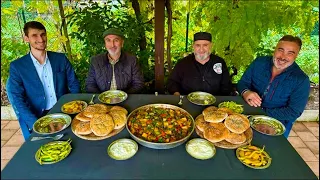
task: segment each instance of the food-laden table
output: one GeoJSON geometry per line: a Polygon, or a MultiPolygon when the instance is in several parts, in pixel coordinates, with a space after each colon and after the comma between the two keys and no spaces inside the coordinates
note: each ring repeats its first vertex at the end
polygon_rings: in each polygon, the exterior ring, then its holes
{"type": "MultiPolygon", "coordinates": [[[[39,136],[33,133],[29,139],[25,142],[12,159],[3,170],[1,174],[1,179],[305,179],[318,179],[315,175],[287,140],[284,136],[270,137],[254,131],[252,144],[261,147],[265,144],[265,149],[272,158],[272,163],[269,168],[261,170],[257,170],[246,167],[238,160],[235,154],[235,150],[222,149],[217,147],[216,155],[212,159],[206,160],[198,160],[193,158],[186,152],[184,144],[172,149],[162,150],[158,150],[152,149],[139,145],[139,149],[135,156],[125,161],[118,161],[109,157],[107,153],[107,148],[109,144],[118,139],[123,138],[131,138],[126,128],[115,136],[104,140],[96,141],[90,141],[79,138],[73,134],[70,126],[62,132],[66,135],[61,140],[72,139],[72,150],[69,156],[64,160],[54,164],[48,165],[40,165],[34,158],[36,151],[42,145],[52,140],[29,141],[34,136],[39,136]]],[[[165,103],[177,105],[180,97],[171,95],[145,95],[133,94],[128,96],[127,100],[118,105],[125,107],[130,112],[143,105],[157,103],[165,103]]],[[[261,109],[248,106],[240,96],[218,96],[215,105],[224,101],[233,101],[240,104],[244,104],[244,114],[256,115],[254,114],[264,114],[261,109]]],[[[61,112],[60,109],[63,104],[72,100],[84,100],[89,102],[93,94],[69,94],[60,98],[59,100],[49,113],[54,113],[61,112]]],[[[185,97],[181,107],[189,112],[194,118],[201,113],[204,107],[192,104],[185,97]]],[[[198,137],[194,131],[192,137],[198,137]]],[[[99,103],[96,97],[94,102],[99,103]]]]}

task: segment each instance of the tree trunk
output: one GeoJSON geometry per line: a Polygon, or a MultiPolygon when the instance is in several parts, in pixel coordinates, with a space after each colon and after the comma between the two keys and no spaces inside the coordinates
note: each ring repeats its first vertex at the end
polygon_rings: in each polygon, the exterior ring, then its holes
{"type": "Polygon", "coordinates": [[[71,59],[71,49],[70,42],[68,36],[67,28],[65,20],[64,9],[63,10],[62,0],[58,0],[60,15],[62,20],[62,24],[64,35],[67,39],[66,44],[67,55],[69,59],[70,61],[71,59]]]}
{"type": "MultiPolygon", "coordinates": [[[[141,16],[140,7],[138,0],[131,0],[132,4],[132,6],[135,12],[136,18],[141,25],[141,27],[143,24],[141,16]]],[[[139,43],[140,51],[146,50],[146,38],[144,28],[142,27],[143,30],[141,33],[141,38],[140,36],[139,43]]]]}
{"type": "Polygon", "coordinates": [[[167,59],[169,71],[169,73],[170,75],[172,70],[171,55],[171,46],[172,30],[172,13],[171,4],[170,0],[166,0],[165,4],[166,6],[168,17],[168,28],[167,45],[167,59]]]}
{"type": "Polygon", "coordinates": [[[164,93],[164,30],[165,10],[165,2],[162,0],[154,0],[155,2],[155,87],[156,91],[160,93],[164,93]]]}

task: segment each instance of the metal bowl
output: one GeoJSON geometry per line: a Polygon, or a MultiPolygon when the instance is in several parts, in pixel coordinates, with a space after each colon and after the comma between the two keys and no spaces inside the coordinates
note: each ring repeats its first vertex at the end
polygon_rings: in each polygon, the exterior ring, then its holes
{"type": "MultiPolygon", "coordinates": [[[[261,150],[263,154],[267,160],[267,163],[263,166],[254,166],[246,163],[240,160],[240,156],[239,153],[240,149],[238,148],[236,151],[236,156],[240,162],[248,167],[255,169],[264,169],[268,168],[271,164],[272,159],[269,154],[265,151],[262,151],[262,149],[256,146],[259,150],[261,150]]],[[[245,146],[240,147],[242,148],[245,148],[249,146],[249,145],[245,146]]]]}
{"type": "MultiPolygon", "coordinates": [[[[71,124],[71,120],[72,120],[70,116],[66,114],[60,113],[54,113],[56,114],[51,114],[44,116],[40,118],[33,124],[33,128],[34,132],[39,133],[37,134],[47,135],[54,134],[59,132],[65,129],[71,124]],[[41,123],[42,123],[48,118],[49,118],[49,122],[52,122],[56,120],[57,119],[62,119],[66,122],[65,123],[62,128],[56,131],[52,132],[41,132],[41,123]]],[[[42,128],[49,126],[50,125],[45,126],[42,128]]],[[[49,128],[51,127],[47,127],[49,128]]]]}
{"type": "Polygon", "coordinates": [[[198,92],[193,92],[188,94],[187,99],[192,103],[198,105],[211,105],[215,103],[216,102],[216,98],[211,94],[210,93],[197,91],[198,92]]]}
{"type": "Polygon", "coordinates": [[[69,155],[72,149],[71,145],[70,144],[70,143],[67,144],[66,147],[67,145],[66,149],[67,147],[67,152],[64,156],[64,157],[56,161],[47,161],[49,162],[43,161],[40,163],[40,160],[38,155],[39,155],[43,147],[51,145],[62,144],[66,142],[64,141],[53,141],[51,142],[50,142],[41,146],[37,151],[35,155],[35,157],[36,161],[42,165],[43,164],[53,164],[63,160],[64,159],[69,155]]]}
{"type": "Polygon", "coordinates": [[[130,139],[124,138],[123,139],[119,139],[111,143],[108,147],[107,151],[109,156],[114,159],[117,160],[126,160],[132,157],[137,153],[138,149],[138,144],[134,141],[130,139]],[[117,148],[116,152],[121,153],[122,153],[123,156],[115,154],[112,151],[113,145],[119,145],[118,148],[121,148],[126,149],[126,152],[118,149],[117,148]],[[123,148],[124,144],[130,145],[130,144],[134,147],[124,147],[123,148]],[[128,150],[132,150],[132,152],[128,152],[128,150]],[[130,153],[132,154],[127,154],[130,153]]]}
{"type": "Polygon", "coordinates": [[[286,130],[285,126],[279,121],[271,117],[263,115],[254,115],[249,117],[250,124],[253,129],[260,133],[271,136],[278,136],[283,134],[286,130]],[[260,129],[256,127],[258,126],[256,125],[261,124],[266,125],[271,127],[275,130],[275,134],[271,134],[270,132],[260,130],[260,129]]]}
{"type": "Polygon", "coordinates": [[[187,141],[193,132],[195,127],[195,125],[193,117],[185,110],[179,107],[173,105],[167,104],[151,104],[143,106],[142,106],[136,109],[129,114],[127,124],[126,122],[126,127],[131,137],[140,144],[146,147],[148,147],[154,149],[168,149],[176,147],[182,144],[187,141]],[[182,112],[187,114],[192,121],[191,130],[187,136],[179,140],[173,142],[165,143],[160,143],[150,142],[140,138],[131,133],[131,132],[128,126],[128,123],[130,119],[133,115],[136,112],[142,109],[148,108],[149,107],[164,108],[168,108],[172,109],[179,110],[182,112]]]}
{"type": "Polygon", "coordinates": [[[77,114],[84,110],[88,105],[85,101],[77,100],[73,100],[75,101],[71,101],[62,105],[61,110],[63,113],[70,114],[77,114]],[[76,111],[75,111],[69,112],[71,111],[66,111],[65,107],[74,103],[80,103],[82,107],[81,108],[80,110],[76,111]]]}
{"type": "Polygon", "coordinates": [[[205,139],[199,138],[194,138],[186,143],[186,151],[193,157],[197,159],[204,160],[212,158],[216,153],[216,149],[214,145],[214,144],[209,141],[205,139]],[[203,154],[208,153],[208,151],[206,152],[203,151],[208,149],[210,152],[209,148],[210,149],[212,150],[212,154],[206,154],[204,157],[203,154]],[[197,146],[197,148],[195,149],[191,149],[190,147],[193,146],[193,147],[197,146]],[[201,146],[206,146],[206,148],[205,149],[201,149],[201,146]],[[201,154],[200,156],[198,155],[201,154]]]}
{"type": "Polygon", "coordinates": [[[126,100],[128,96],[126,92],[119,90],[109,90],[107,91],[106,91],[102,93],[98,96],[99,101],[103,103],[110,104],[115,104],[120,103],[126,100]]]}

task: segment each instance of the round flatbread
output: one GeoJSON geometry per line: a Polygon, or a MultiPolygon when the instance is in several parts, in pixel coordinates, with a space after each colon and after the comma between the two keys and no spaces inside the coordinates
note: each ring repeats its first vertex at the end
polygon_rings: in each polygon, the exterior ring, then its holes
{"type": "Polygon", "coordinates": [[[218,108],[217,112],[218,111],[226,112],[228,115],[236,114],[235,113],[234,111],[230,109],[225,107],[220,107],[222,108],[218,108]]]}
{"type": "Polygon", "coordinates": [[[127,121],[127,118],[125,112],[121,110],[111,110],[109,114],[111,115],[114,122],[114,129],[119,129],[123,127],[123,125],[124,127],[127,121]]]}
{"type": "Polygon", "coordinates": [[[238,134],[231,132],[229,132],[227,137],[224,139],[228,142],[234,144],[241,144],[245,142],[246,141],[246,137],[244,133],[238,134]]]}
{"type": "Polygon", "coordinates": [[[209,123],[204,120],[204,117],[201,113],[195,120],[195,124],[198,129],[203,132],[204,132],[204,128],[207,126],[209,126],[209,123]]]}
{"type": "Polygon", "coordinates": [[[240,134],[246,131],[250,126],[249,120],[246,117],[246,120],[243,116],[237,115],[229,115],[225,120],[224,124],[231,132],[235,133],[240,134]]]}
{"type": "Polygon", "coordinates": [[[90,122],[82,122],[82,121],[78,123],[75,127],[75,133],[81,135],[87,135],[91,133],[92,133],[91,127],[90,126],[90,122]]]}
{"type": "Polygon", "coordinates": [[[228,131],[223,123],[209,123],[209,126],[205,127],[203,135],[204,135],[204,139],[205,138],[211,142],[215,143],[224,140],[228,135],[228,131]]]}
{"type": "Polygon", "coordinates": [[[100,113],[102,114],[95,114],[90,122],[90,126],[93,133],[97,136],[105,136],[112,132],[114,128],[114,123],[112,117],[108,114],[104,114],[100,113]]]}
{"type": "Polygon", "coordinates": [[[78,114],[77,114],[75,118],[79,120],[79,121],[86,122],[90,122],[92,118],[85,116],[83,112],[82,112],[78,114]]]}
{"type": "Polygon", "coordinates": [[[128,113],[128,111],[124,108],[120,106],[113,106],[110,110],[110,111],[117,110],[123,111],[125,114],[126,116],[128,113]]]}
{"type": "Polygon", "coordinates": [[[95,109],[98,109],[98,111],[103,111],[100,113],[109,112],[111,108],[111,107],[104,104],[95,104],[90,106],[97,108],[95,109]]]}
{"type": "Polygon", "coordinates": [[[213,112],[217,110],[218,108],[215,106],[210,106],[206,108],[202,111],[203,116],[204,115],[205,117],[205,115],[211,113],[209,112],[213,112]]]}
{"type": "Polygon", "coordinates": [[[211,111],[207,113],[205,113],[204,118],[205,121],[214,123],[218,123],[223,121],[228,115],[226,112],[220,111],[211,111]]]}
{"type": "Polygon", "coordinates": [[[93,104],[95,105],[91,105],[84,109],[83,114],[88,117],[92,118],[95,115],[93,114],[102,113],[108,113],[110,110],[111,109],[107,106],[103,104],[93,104]]]}

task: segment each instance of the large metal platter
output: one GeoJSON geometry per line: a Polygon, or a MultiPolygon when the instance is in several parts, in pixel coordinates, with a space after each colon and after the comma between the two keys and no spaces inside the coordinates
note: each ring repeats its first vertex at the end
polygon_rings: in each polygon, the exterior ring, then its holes
{"type": "Polygon", "coordinates": [[[103,103],[110,104],[115,104],[120,103],[126,100],[128,96],[126,92],[119,90],[109,90],[107,91],[106,91],[102,93],[98,96],[99,101],[103,103]]]}
{"type": "Polygon", "coordinates": [[[198,92],[193,92],[189,94],[188,93],[187,99],[192,103],[198,105],[211,105],[215,103],[216,102],[216,98],[211,94],[210,93],[197,91],[198,92]]]}
{"type": "Polygon", "coordinates": [[[67,128],[71,123],[71,118],[69,115],[61,113],[54,113],[56,114],[51,114],[44,116],[40,118],[34,123],[33,127],[33,131],[39,134],[46,135],[54,134],[59,132],[67,128]],[[53,132],[45,131],[42,130],[46,129],[51,129],[48,123],[52,122],[59,121],[63,121],[65,122],[61,129],[58,130],[53,132]],[[45,121],[49,122],[47,123],[46,123],[45,121]],[[44,127],[41,127],[42,126],[44,127]]]}
{"type": "MultiPolygon", "coordinates": [[[[229,142],[228,142],[225,140],[219,142],[213,143],[215,146],[226,149],[235,149],[241,146],[247,145],[248,144],[252,141],[253,137],[253,132],[251,128],[248,128],[244,133],[246,137],[246,141],[244,143],[238,144],[233,144],[229,142]]],[[[196,127],[195,128],[196,132],[200,137],[205,139],[203,135],[203,132],[201,131],[196,127]]],[[[198,118],[197,116],[196,120],[198,118]]]]}
{"type": "Polygon", "coordinates": [[[286,130],[285,126],[279,121],[271,117],[262,115],[256,115],[252,116],[249,116],[249,119],[251,127],[258,132],[266,135],[273,136],[278,136],[283,134],[286,130]],[[261,129],[256,126],[259,125],[264,125],[268,128],[272,128],[276,131],[273,134],[270,130],[266,129],[261,129]]]}
{"type": "Polygon", "coordinates": [[[75,118],[72,121],[71,125],[71,129],[73,133],[77,136],[82,139],[94,141],[97,140],[101,140],[106,139],[110,137],[114,136],[121,132],[125,127],[124,125],[123,127],[119,129],[115,129],[109,134],[105,136],[97,136],[93,133],[86,135],[80,135],[76,133],[75,134],[75,129],[76,125],[81,121],[75,118]]]}
{"type": "MultiPolygon", "coordinates": [[[[41,164],[53,164],[61,161],[67,157],[70,153],[72,148],[71,147],[70,143],[68,143],[68,151],[64,157],[65,158],[62,158],[57,161],[52,161],[48,162],[42,161],[41,164]]],[[[51,145],[60,144],[65,143],[65,141],[54,141],[43,145],[41,146],[51,145]]],[[[40,153],[41,149],[41,147],[37,150],[37,151],[35,155],[35,157],[36,161],[40,163],[40,160],[38,156],[36,155],[40,153]]]]}
{"type": "Polygon", "coordinates": [[[187,141],[193,132],[194,130],[195,125],[193,117],[185,110],[179,107],[173,105],[167,104],[150,104],[148,105],[142,106],[136,109],[129,114],[127,124],[126,122],[126,127],[131,137],[140,144],[146,147],[148,147],[154,149],[168,149],[176,147],[182,144],[187,141]],[[187,136],[177,141],[166,143],[160,143],[150,142],[140,138],[131,133],[131,132],[128,126],[128,123],[130,119],[137,111],[145,109],[150,107],[163,108],[167,108],[176,110],[180,110],[182,112],[187,114],[192,121],[192,129],[187,136]]]}

